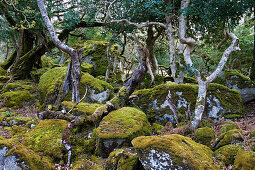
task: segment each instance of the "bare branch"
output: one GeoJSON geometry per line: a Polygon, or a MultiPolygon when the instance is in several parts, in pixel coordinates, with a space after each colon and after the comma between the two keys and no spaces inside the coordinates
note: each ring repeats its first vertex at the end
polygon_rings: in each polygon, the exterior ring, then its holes
{"type": "Polygon", "coordinates": [[[141,28],[148,27],[150,25],[159,25],[166,29],[167,28],[165,24],[158,22],[149,22],[137,23],[131,22],[126,19],[122,19],[120,20],[112,20],[108,22],[111,23],[127,23],[128,25],[132,25],[138,27],[136,28],[141,28]]]}
{"type": "Polygon", "coordinates": [[[227,31],[224,29],[224,31],[223,31],[225,36],[223,40],[217,45],[217,49],[220,49],[225,42],[229,39],[229,34],[225,32],[227,31]]]}

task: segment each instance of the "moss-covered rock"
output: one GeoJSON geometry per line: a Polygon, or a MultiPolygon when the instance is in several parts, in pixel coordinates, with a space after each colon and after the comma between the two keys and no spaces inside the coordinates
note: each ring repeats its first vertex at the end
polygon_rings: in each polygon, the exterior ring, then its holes
{"type": "Polygon", "coordinates": [[[217,149],[223,146],[230,144],[235,144],[239,143],[243,141],[242,134],[243,130],[239,129],[235,129],[228,131],[225,133],[221,134],[217,140],[215,145],[215,149],[217,149]]]}
{"type": "MultiPolygon", "coordinates": [[[[147,73],[142,82],[138,83],[140,84],[135,88],[138,89],[146,89],[151,88],[151,77],[149,73],[147,73]]],[[[157,74],[155,75],[154,76],[155,85],[159,85],[164,83],[164,76],[162,76],[157,74]]]]}
{"type": "Polygon", "coordinates": [[[82,63],[81,66],[81,71],[84,72],[88,72],[86,73],[92,74],[93,70],[93,65],[91,64],[86,63],[82,63]]]}
{"type": "Polygon", "coordinates": [[[100,170],[104,169],[104,164],[105,160],[101,158],[93,156],[82,155],[77,157],[76,157],[73,163],[72,164],[72,168],[70,169],[75,170],[100,170]]]}
{"type": "Polygon", "coordinates": [[[248,102],[255,99],[255,82],[250,80],[250,78],[246,76],[243,75],[236,70],[231,70],[227,71],[228,70],[221,72],[217,78],[214,82],[224,85],[231,89],[234,89],[240,92],[241,95],[244,103],[248,102]]]}
{"type": "MultiPolygon", "coordinates": [[[[83,56],[82,58],[82,62],[87,63],[93,65],[93,70],[92,75],[96,77],[97,76],[103,75],[104,76],[108,67],[108,66],[107,49],[109,43],[105,41],[93,40],[87,40],[85,41],[79,42],[74,45],[74,48],[78,48],[79,49],[83,48],[84,50],[83,56]]],[[[111,72],[110,77],[114,78],[118,78],[122,79],[123,75],[124,75],[123,68],[123,64],[121,61],[120,53],[117,45],[112,45],[111,48],[110,52],[111,56],[111,61],[114,62],[115,66],[116,66],[114,72],[111,69],[110,72],[111,72]]]]}
{"type": "Polygon", "coordinates": [[[233,169],[236,170],[253,170],[255,166],[255,152],[249,151],[240,150],[237,154],[237,156],[235,158],[233,169]]]}
{"type": "Polygon", "coordinates": [[[41,67],[44,68],[46,67],[51,68],[57,65],[49,58],[44,56],[42,56],[41,59],[41,67]]]}
{"type": "MultiPolygon", "coordinates": [[[[38,87],[40,94],[40,100],[46,104],[54,104],[57,98],[57,96],[59,92],[62,88],[66,73],[67,69],[67,67],[57,67],[48,71],[44,74],[41,76],[38,87]]],[[[113,87],[105,81],[99,80],[87,73],[83,73],[81,78],[79,90],[80,90],[80,98],[82,98],[85,93],[87,87],[88,88],[88,92],[86,96],[85,101],[90,102],[103,102],[107,101],[110,95],[111,90],[113,90],[113,87]]],[[[71,91],[70,91],[66,98],[66,100],[71,100],[71,91]]]]}
{"type": "Polygon", "coordinates": [[[4,140],[0,140],[0,148],[1,156],[0,160],[1,162],[0,169],[23,169],[44,170],[48,170],[52,169],[52,170],[56,169],[54,167],[49,161],[46,157],[42,157],[38,155],[38,154],[26,147],[16,140],[10,139],[6,139],[4,140]]]}
{"type": "Polygon", "coordinates": [[[139,169],[139,164],[138,155],[134,149],[135,148],[124,148],[122,149],[118,149],[110,153],[110,154],[105,164],[105,169],[108,170],[130,170],[139,169]]]}
{"type": "Polygon", "coordinates": [[[33,82],[25,81],[16,81],[12,83],[8,83],[2,91],[3,92],[11,92],[19,90],[26,90],[30,92],[31,93],[35,93],[36,89],[35,88],[35,84],[31,83],[33,82]]]}
{"type": "Polygon", "coordinates": [[[243,149],[239,146],[230,144],[231,145],[226,145],[220,148],[214,152],[214,157],[215,155],[216,159],[220,161],[220,165],[223,166],[228,166],[230,164],[234,164],[235,157],[240,149],[241,150],[243,149]]]}
{"type": "Polygon", "coordinates": [[[50,157],[53,160],[57,162],[63,159],[64,154],[63,154],[66,150],[65,151],[64,145],[61,144],[62,135],[64,130],[68,123],[68,122],[64,120],[51,119],[47,119],[40,122],[39,123],[31,132],[27,133],[24,137],[23,144],[27,146],[34,151],[41,155],[50,157]]]}
{"type": "Polygon", "coordinates": [[[138,136],[145,135],[150,135],[151,133],[151,127],[148,121],[146,116],[142,111],[135,108],[128,107],[124,107],[122,108],[111,112],[106,116],[103,119],[100,123],[99,126],[96,131],[99,144],[98,144],[97,148],[99,155],[102,155],[103,157],[107,157],[110,152],[114,149],[116,148],[120,148],[122,146],[129,146],[131,145],[130,141],[134,138],[138,136]]]}
{"type": "Polygon", "coordinates": [[[165,130],[164,126],[161,125],[156,123],[153,123],[153,127],[152,125],[153,131],[154,133],[159,135],[163,132],[166,132],[166,128],[165,130]]]}
{"type": "Polygon", "coordinates": [[[205,146],[211,147],[211,144],[214,142],[215,138],[215,133],[214,129],[207,127],[203,127],[205,128],[198,128],[195,132],[195,141],[204,145],[207,145],[205,146]]]}
{"type": "Polygon", "coordinates": [[[222,134],[223,133],[224,133],[234,129],[239,129],[239,127],[233,122],[228,122],[226,123],[222,126],[220,130],[222,134]]]}
{"type": "Polygon", "coordinates": [[[34,98],[29,91],[25,90],[16,90],[18,91],[11,92],[7,92],[3,93],[0,97],[0,99],[3,99],[3,106],[8,107],[16,108],[20,108],[26,106],[27,106],[33,103],[34,99],[34,98]]]}
{"type": "MultiPolygon", "coordinates": [[[[137,96],[131,99],[131,103],[136,106],[143,110],[147,115],[150,121],[154,122],[155,120],[168,121],[174,122],[174,118],[172,113],[170,110],[168,103],[166,99],[169,90],[170,90],[174,105],[176,106],[178,111],[184,116],[188,108],[189,104],[191,112],[194,112],[198,90],[198,85],[194,84],[164,84],[155,87],[151,89],[139,90],[131,94],[137,96]]],[[[229,89],[224,86],[211,83],[208,88],[206,104],[205,113],[204,115],[217,121],[219,118],[227,116],[229,118],[234,115],[238,116],[242,115],[244,111],[242,102],[240,94],[237,91],[229,89]]]]}
{"type": "Polygon", "coordinates": [[[139,159],[143,165],[144,169],[220,169],[214,163],[212,157],[212,151],[206,146],[197,143],[190,139],[190,138],[179,135],[173,134],[175,135],[168,135],[157,137],[159,136],[146,136],[148,137],[142,136],[138,137],[132,140],[132,143],[139,155],[139,159]]]}

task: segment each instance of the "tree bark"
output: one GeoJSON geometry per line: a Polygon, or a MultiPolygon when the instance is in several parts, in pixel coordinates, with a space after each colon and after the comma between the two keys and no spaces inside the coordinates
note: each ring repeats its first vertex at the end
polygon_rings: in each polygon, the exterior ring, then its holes
{"type": "Polygon", "coordinates": [[[254,81],[255,81],[255,25],[254,28],[254,38],[253,53],[253,59],[251,69],[250,79],[254,81]]]}

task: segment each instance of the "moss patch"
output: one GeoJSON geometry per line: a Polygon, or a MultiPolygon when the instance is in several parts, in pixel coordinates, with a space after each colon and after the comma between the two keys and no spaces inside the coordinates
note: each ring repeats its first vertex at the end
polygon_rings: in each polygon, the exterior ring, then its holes
{"type": "Polygon", "coordinates": [[[237,154],[237,156],[235,158],[233,169],[236,170],[250,170],[254,169],[255,165],[255,152],[249,151],[240,150],[237,154]]]}
{"type": "Polygon", "coordinates": [[[239,127],[233,122],[228,122],[222,126],[220,130],[222,134],[223,133],[224,133],[234,129],[239,129],[239,127]]]}
{"type": "Polygon", "coordinates": [[[243,139],[241,136],[241,133],[244,131],[240,129],[232,129],[234,130],[227,131],[227,132],[220,135],[216,143],[215,149],[216,147],[216,149],[221,147],[225,145],[237,143],[239,143],[244,140],[243,139]]]}
{"type": "Polygon", "coordinates": [[[93,70],[93,65],[86,63],[82,63],[81,66],[81,71],[84,72],[89,72],[87,73],[92,74],[93,70]]]}
{"type": "Polygon", "coordinates": [[[25,90],[18,90],[13,92],[9,92],[3,93],[0,97],[0,98],[4,100],[3,104],[5,107],[20,108],[29,104],[33,101],[33,97],[29,91],[25,90]]]}
{"type": "Polygon", "coordinates": [[[6,74],[6,70],[4,69],[0,66],[0,76],[4,76],[6,74]]]}
{"type": "Polygon", "coordinates": [[[242,149],[240,146],[234,145],[225,145],[214,152],[214,156],[220,161],[220,164],[224,166],[228,166],[230,164],[234,164],[235,156],[236,156],[238,151],[242,149]]]}
{"type": "Polygon", "coordinates": [[[202,144],[207,146],[210,147],[211,147],[212,142],[215,140],[215,131],[211,128],[207,127],[203,127],[205,128],[198,128],[195,132],[195,141],[202,144]]]}
{"type": "Polygon", "coordinates": [[[173,134],[175,135],[167,135],[158,137],[156,136],[146,136],[148,137],[141,136],[136,138],[132,140],[132,143],[135,148],[138,152],[140,157],[142,153],[147,153],[151,150],[153,149],[155,150],[162,151],[170,155],[173,161],[173,163],[175,167],[180,166],[187,166],[191,168],[192,169],[220,169],[213,163],[212,154],[213,152],[206,146],[197,143],[191,140],[190,138],[179,135],[173,134]]]}
{"type": "Polygon", "coordinates": [[[51,158],[56,161],[60,161],[63,157],[63,153],[65,150],[64,146],[61,144],[62,134],[64,130],[68,123],[66,120],[48,119],[42,121],[30,132],[25,135],[23,143],[34,151],[40,154],[41,155],[47,156],[51,158]]]}
{"type": "Polygon", "coordinates": [[[23,160],[25,164],[29,166],[29,169],[39,170],[43,169],[41,170],[55,169],[54,167],[49,161],[46,157],[42,157],[38,155],[34,152],[28,148],[24,146],[16,140],[10,139],[6,139],[4,140],[0,140],[0,146],[3,147],[7,147],[8,149],[8,153],[7,151],[6,156],[10,156],[14,155],[18,157],[22,162],[23,160]]]}

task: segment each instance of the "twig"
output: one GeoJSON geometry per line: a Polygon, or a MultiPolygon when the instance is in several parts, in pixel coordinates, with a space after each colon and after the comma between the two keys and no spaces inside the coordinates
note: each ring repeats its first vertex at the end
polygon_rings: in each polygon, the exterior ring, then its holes
{"type": "Polygon", "coordinates": [[[68,111],[68,114],[81,102],[85,97],[87,93],[87,87],[84,95],[81,100],[74,105],[72,109],[68,111]]]}

